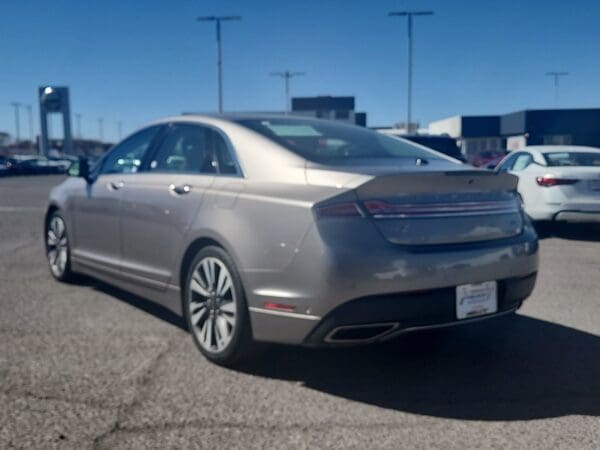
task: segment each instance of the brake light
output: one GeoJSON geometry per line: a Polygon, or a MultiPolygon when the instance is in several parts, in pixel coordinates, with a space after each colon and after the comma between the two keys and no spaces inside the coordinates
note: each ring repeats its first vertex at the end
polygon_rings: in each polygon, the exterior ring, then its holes
{"type": "Polygon", "coordinates": [[[543,176],[536,177],[536,181],[538,185],[544,187],[548,187],[560,185],[571,185],[576,183],[580,180],[575,179],[557,178],[551,175],[545,175],[543,176]]]}
{"type": "Polygon", "coordinates": [[[347,217],[362,217],[361,211],[355,203],[351,202],[341,203],[317,206],[316,210],[319,218],[347,217]]]}
{"type": "Polygon", "coordinates": [[[519,209],[520,205],[513,200],[497,201],[473,201],[446,203],[390,203],[380,200],[369,200],[364,202],[364,206],[368,212],[376,218],[393,217],[410,217],[419,216],[423,217],[427,216],[460,214],[487,213],[501,213],[514,212],[519,209]]]}

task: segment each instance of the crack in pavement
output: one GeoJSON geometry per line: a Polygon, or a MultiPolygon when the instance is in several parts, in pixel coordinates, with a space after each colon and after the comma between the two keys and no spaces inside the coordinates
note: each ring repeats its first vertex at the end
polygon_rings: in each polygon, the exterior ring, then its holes
{"type": "Polygon", "coordinates": [[[155,356],[148,366],[145,372],[139,377],[136,388],[135,394],[130,402],[122,404],[118,407],[116,420],[113,425],[108,431],[97,436],[93,440],[93,449],[102,448],[102,443],[110,436],[124,429],[121,424],[126,415],[145,400],[147,396],[145,388],[149,385],[152,380],[157,368],[162,360],[172,348],[172,341],[166,341],[166,347],[155,356]]]}

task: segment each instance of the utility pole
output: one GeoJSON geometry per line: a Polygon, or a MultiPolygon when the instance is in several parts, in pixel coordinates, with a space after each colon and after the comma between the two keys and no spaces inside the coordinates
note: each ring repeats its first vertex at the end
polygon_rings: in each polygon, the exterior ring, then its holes
{"type": "Polygon", "coordinates": [[[77,138],[81,140],[82,139],[81,126],[81,120],[82,116],[80,113],[76,113],[75,115],[77,124],[77,138]]]}
{"type": "Polygon", "coordinates": [[[20,140],[20,119],[19,110],[22,105],[21,103],[17,102],[11,102],[10,105],[14,107],[15,121],[15,143],[18,144],[20,140]]]}
{"type": "Polygon", "coordinates": [[[407,71],[408,69],[407,90],[407,125],[406,123],[407,132],[411,132],[412,112],[412,75],[413,53],[413,46],[412,42],[413,36],[413,16],[426,16],[433,15],[433,11],[396,11],[394,12],[389,12],[387,16],[396,16],[407,17],[408,21],[408,64],[407,71]]]}
{"type": "Polygon", "coordinates": [[[277,76],[285,79],[285,96],[286,106],[285,113],[288,114],[291,112],[290,88],[290,79],[297,76],[304,76],[306,72],[294,72],[288,70],[281,72],[271,72],[269,76],[277,76]]]}
{"type": "Polygon", "coordinates": [[[116,122],[117,128],[117,132],[118,140],[120,141],[122,137],[122,121],[118,121],[116,122]]]}
{"type": "Polygon", "coordinates": [[[241,20],[241,16],[203,16],[197,18],[197,21],[208,21],[216,23],[216,39],[217,61],[217,73],[218,95],[218,112],[221,113],[223,112],[222,86],[222,68],[221,45],[221,21],[234,21],[241,20]]]}
{"type": "Polygon", "coordinates": [[[102,118],[98,118],[99,134],[99,138],[100,142],[103,142],[103,129],[104,119],[102,118]]]}
{"type": "Polygon", "coordinates": [[[559,98],[559,83],[560,77],[566,76],[569,75],[569,72],[550,71],[544,75],[553,77],[554,81],[554,104],[556,108],[558,106],[559,98]]]}
{"type": "Polygon", "coordinates": [[[29,104],[26,107],[28,115],[29,134],[29,138],[32,146],[33,146],[34,142],[33,119],[32,106],[33,105],[29,104]]]}

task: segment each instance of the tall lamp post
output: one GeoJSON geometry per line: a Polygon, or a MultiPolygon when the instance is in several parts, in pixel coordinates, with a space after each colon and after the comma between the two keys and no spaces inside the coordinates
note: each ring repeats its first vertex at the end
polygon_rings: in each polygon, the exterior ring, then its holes
{"type": "Polygon", "coordinates": [[[271,72],[269,76],[275,76],[283,78],[285,81],[285,86],[286,114],[288,114],[291,112],[290,89],[290,79],[297,76],[304,76],[306,72],[294,72],[288,70],[281,72],[271,72]]]}
{"type": "Polygon", "coordinates": [[[15,121],[15,143],[18,144],[20,140],[20,117],[19,113],[20,111],[20,107],[23,105],[19,102],[11,102],[10,105],[14,107],[15,121]]]}
{"type": "Polygon", "coordinates": [[[216,38],[217,60],[217,72],[218,94],[218,112],[221,113],[223,112],[222,88],[222,68],[221,45],[221,21],[228,21],[241,20],[241,16],[202,16],[197,18],[197,21],[207,21],[216,23],[216,38]]]}
{"type": "Polygon", "coordinates": [[[554,101],[555,107],[558,106],[559,96],[559,85],[560,77],[566,76],[569,75],[569,72],[550,71],[544,75],[553,77],[554,81],[554,101]]]}
{"type": "Polygon", "coordinates": [[[104,119],[102,118],[98,118],[99,136],[100,143],[101,142],[103,142],[104,138],[104,130],[103,132],[104,119]]]}
{"type": "Polygon", "coordinates": [[[412,112],[412,74],[413,46],[412,42],[413,36],[413,16],[426,16],[433,15],[433,11],[395,11],[388,13],[388,16],[396,16],[407,17],[408,21],[408,66],[407,95],[407,122],[406,127],[408,132],[411,132],[412,112]]]}

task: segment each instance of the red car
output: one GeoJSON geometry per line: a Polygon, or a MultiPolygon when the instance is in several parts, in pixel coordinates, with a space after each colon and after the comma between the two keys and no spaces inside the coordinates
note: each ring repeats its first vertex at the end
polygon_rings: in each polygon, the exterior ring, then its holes
{"type": "Polygon", "coordinates": [[[476,167],[481,167],[492,168],[509,152],[503,151],[484,151],[476,153],[469,158],[470,164],[476,167]]]}

